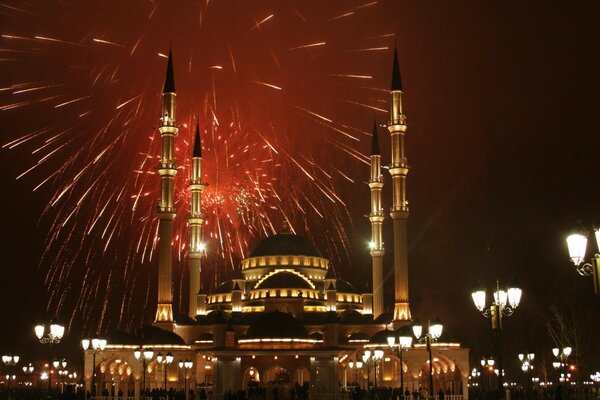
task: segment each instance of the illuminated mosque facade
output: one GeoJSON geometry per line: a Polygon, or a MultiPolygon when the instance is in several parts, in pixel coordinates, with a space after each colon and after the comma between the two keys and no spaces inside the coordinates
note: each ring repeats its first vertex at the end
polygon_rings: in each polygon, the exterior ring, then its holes
{"type": "MultiPolygon", "coordinates": [[[[131,393],[138,397],[142,389],[165,388],[183,389],[185,384],[196,390],[203,388],[218,400],[226,394],[259,385],[266,388],[268,400],[273,387],[278,387],[279,399],[289,399],[290,388],[296,385],[305,387],[311,398],[333,400],[341,396],[343,388],[357,384],[364,388],[368,385],[399,387],[402,378],[405,388],[412,392],[420,387],[429,388],[429,354],[425,345],[414,341],[411,347],[403,351],[401,364],[398,349],[398,335],[410,331],[411,320],[408,287],[407,231],[408,209],[406,180],[409,169],[404,149],[406,127],[402,104],[402,86],[396,50],[393,62],[388,130],[391,137],[391,163],[389,167],[393,202],[390,213],[393,225],[393,262],[395,298],[393,313],[384,313],[382,225],[385,217],[381,199],[383,185],[381,158],[376,125],[373,130],[370,160],[370,203],[372,274],[372,291],[365,293],[334,274],[332,266],[315,245],[302,236],[284,232],[267,237],[257,243],[231,280],[223,282],[208,294],[204,292],[200,281],[201,259],[204,250],[202,240],[202,153],[200,131],[196,126],[190,181],[189,238],[189,297],[188,318],[179,322],[173,318],[172,243],[174,210],[174,179],[177,172],[174,156],[174,146],[178,131],[176,115],[176,95],[172,53],[169,53],[160,122],[161,150],[159,168],[161,195],[159,203],[158,297],[155,321],[152,327],[144,327],[135,335],[118,332],[107,337],[108,345],[95,355],[91,349],[85,352],[85,382],[89,392],[131,393]],[[378,361],[372,357],[358,368],[366,350],[374,354],[376,349],[384,350],[378,361]],[[136,349],[147,352],[153,356],[145,362],[138,361],[134,355],[136,349]],[[396,336],[396,346],[390,348],[387,337],[396,336]],[[179,360],[188,360],[187,368],[180,368],[179,360]],[[173,363],[166,364],[167,354],[172,355],[173,363]]],[[[441,388],[447,395],[468,398],[469,349],[442,340],[431,345],[433,370],[434,394],[441,388]]]]}

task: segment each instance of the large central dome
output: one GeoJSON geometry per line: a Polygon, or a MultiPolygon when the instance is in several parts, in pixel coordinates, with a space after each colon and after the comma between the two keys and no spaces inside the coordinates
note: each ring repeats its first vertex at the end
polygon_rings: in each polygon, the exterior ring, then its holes
{"type": "Polygon", "coordinates": [[[308,240],[301,236],[289,233],[282,233],[271,236],[264,239],[256,245],[250,254],[250,257],[254,257],[280,255],[298,255],[321,258],[322,256],[321,252],[308,240]]]}

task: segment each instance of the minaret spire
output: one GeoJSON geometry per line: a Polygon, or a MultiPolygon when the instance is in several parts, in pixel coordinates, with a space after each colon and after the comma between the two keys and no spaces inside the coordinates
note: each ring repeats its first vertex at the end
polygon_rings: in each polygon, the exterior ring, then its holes
{"type": "Polygon", "coordinates": [[[372,233],[370,245],[370,252],[372,259],[373,307],[373,316],[376,318],[383,313],[384,309],[383,292],[383,257],[385,253],[382,240],[382,225],[384,218],[384,213],[381,204],[381,194],[383,186],[383,179],[381,175],[381,157],[379,149],[379,145],[376,122],[374,120],[373,127],[371,153],[370,158],[371,162],[370,167],[370,176],[369,185],[371,196],[371,204],[369,218],[371,223],[372,233]]]}
{"type": "Polygon", "coordinates": [[[404,147],[404,140],[406,129],[406,119],[402,107],[402,87],[397,50],[395,46],[390,95],[390,111],[388,129],[391,135],[391,145],[392,149],[390,171],[392,179],[393,202],[390,213],[393,223],[393,239],[394,261],[395,289],[394,321],[405,321],[411,319],[409,304],[408,281],[408,256],[407,221],[409,214],[408,202],[406,195],[406,179],[409,169],[404,147]]]}
{"type": "Polygon", "coordinates": [[[158,300],[155,323],[173,323],[172,298],[172,254],[173,220],[175,216],[174,199],[174,179],[177,171],[174,159],[174,142],[178,132],[175,113],[176,103],[172,55],[170,49],[163,95],[162,114],[161,114],[159,130],[161,138],[161,152],[158,170],[161,182],[161,195],[158,207],[159,230],[158,269],[158,300]]]}
{"type": "Polygon", "coordinates": [[[188,222],[190,231],[188,260],[189,266],[190,287],[188,315],[192,318],[199,314],[205,314],[205,307],[202,307],[200,296],[201,288],[201,257],[204,250],[204,245],[202,241],[202,226],[203,218],[201,206],[202,192],[204,185],[201,180],[202,175],[201,170],[202,164],[201,143],[199,123],[197,121],[192,157],[191,174],[189,184],[189,188],[191,196],[190,203],[190,213],[188,218],[188,222]]]}
{"type": "Polygon", "coordinates": [[[169,52],[166,75],[164,86],[163,93],[175,93],[175,88],[174,73],[172,57],[172,51],[170,47],[169,52]]]}

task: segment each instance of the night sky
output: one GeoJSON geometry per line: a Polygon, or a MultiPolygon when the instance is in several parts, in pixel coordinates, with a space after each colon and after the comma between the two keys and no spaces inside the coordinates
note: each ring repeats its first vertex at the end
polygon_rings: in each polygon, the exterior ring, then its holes
{"type": "MultiPolygon", "coordinates": [[[[142,260],[135,247],[150,249],[158,177],[150,174],[155,162],[139,163],[158,151],[155,139],[166,60],[160,56],[173,46],[181,130],[178,155],[184,168],[196,114],[203,128],[205,177],[215,194],[248,186],[238,172],[248,170],[270,200],[248,211],[256,222],[224,224],[234,236],[240,232],[247,248],[264,236],[268,220],[277,231],[287,217],[297,232],[310,237],[331,258],[339,275],[356,284],[370,280],[367,167],[372,121],[387,123],[387,98],[395,39],[399,55],[408,127],[406,145],[411,170],[408,177],[410,301],[413,317],[423,320],[439,316],[445,324],[444,339],[455,340],[470,348],[473,363],[494,351],[490,325],[474,308],[469,295],[476,281],[491,288],[497,278],[504,282],[514,279],[523,289],[522,305],[505,323],[505,355],[509,376],[520,376],[515,354],[529,350],[548,359],[553,345],[545,328],[553,305],[578,323],[584,333],[582,368],[597,371],[600,347],[589,338],[599,330],[600,296],[594,295],[591,279],[578,276],[568,258],[563,236],[579,223],[590,225],[600,219],[600,114],[596,109],[600,101],[600,6],[594,1],[504,1],[409,2],[405,1],[290,2],[182,2],[176,9],[171,1],[92,2],[4,1],[0,3],[0,121],[2,133],[2,221],[0,350],[34,358],[40,350],[31,329],[39,319],[57,317],[71,326],[60,352],[79,358],[76,347],[82,334],[137,327],[153,318],[156,292],[156,258],[142,260]],[[10,143],[33,132],[39,133],[14,148],[10,143]],[[16,178],[50,153],[49,159],[21,178],[16,178]],[[131,211],[135,193],[142,193],[137,210],[131,211]],[[91,228],[90,224],[105,203],[109,205],[91,228]],[[214,132],[215,118],[219,120],[219,135],[214,132]],[[69,189],[51,206],[65,187],[69,189]]],[[[208,286],[230,275],[242,245],[221,248],[215,239],[202,276],[208,286]]],[[[175,265],[175,309],[182,300],[185,257],[175,265]]],[[[386,219],[386,270],[391,269],[391,220],[386,219]]],[[[389,135],[380,129],[383,164],[390,163],[389,135]]],[[[393,276],[386,277],[386,305],[393,306],[393,276]]],[[[386,175],[383,206],[389,209],[391,181],[386,175]]],[[[186,211],[184,192],[178,199],[181,211],[186,211]]],[[[239,210],[235,204],[224,203],[230,213],[239,210]]],[[[185,185],[185,170],[177,184],[185,185]]]]}

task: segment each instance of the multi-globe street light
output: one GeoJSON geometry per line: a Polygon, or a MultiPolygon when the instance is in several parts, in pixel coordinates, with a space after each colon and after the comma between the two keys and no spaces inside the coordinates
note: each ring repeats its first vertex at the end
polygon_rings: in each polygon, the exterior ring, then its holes
{"type": "Polygon", "coordinates": [[[431,343],[437,341],[441,337],[443,330],[443,326],[439,318],[437,318],[432,322],[428,321],[427,333],[423,334],[423,327],[417,319],[414,323],[412,327],[415,338],[421,343],[425,342],[426,344],[429,357],[429,394],[432,398],[434,392],[433,379],[433,360],[432,356],[431,343]]]}
{"type": "MultiPolygon", "coordinates": [[[[48,325],[43,323],[38,324],[34,328],[35,333],[40,343],[49,345],[50,356],[49,357],[49,364],[51,364],[53,360],[53,345],[60,343],[60,342],[64,335],[65,331],[65,327],[57,322],[52,322],[48,325]]],[[[50,393],[52,388],[51,377],[51,367],[49,366],[50,370],[48,374],[48,392],[50,393]]]]}
{"type": "Polygon", "coordinates": [[[522,294],[522,290],[514,285],[509,286],[506,290],[500,288],[500,284],[497,279],[495,291],[493,293],[493,301],[489,307],[486,306],[486,289],[479,289],[472,292],[472,297],[475,307],[487,318],[491,319],[492,330],[496,331],[496,342],[497,352],[496,357],[498,362],[499,378],[499,397],[503,399],[504,374],[502,358],[502,336],[501,338],[503,316],[510,316],[514,313],[515,309],[519,306],[522,294]]]}
{"type": "Polygon", "coordinates": [[[527,389],[529,389],[529,393],[527,393],[528,398],[533,385],[531,378],[531,371],[534,369],[533,362],[535,355],[534,353],[518,353],[518,358],[522,364],[521,367],[522,371],[526,374],[527,389]]]}
{"type": "MultiPolygon", "coordinates": [[[[400,398],[402,399],[404,396],[404,376],[403,355],[403,351],[412,347],[413,337],[404,330],[400,330],[398,333],[398,341],[397,348],[400,365],[400,398]]],[[[387,337],[388,344],[392,349],[396,344],[396,335],[391,335],[387,337]]]]}
{"type": "Polygon", "coordinates": [[[371,362],[374,369],[374,378],[375,380],[374,384],[376,389],[378,387],[377,370],[378,366],[378,362],[383,358],[384,352],[381,348],[377,348],[373,351],[369,350],[365,350],[362,357],[363,361],[367,366],[367,371],[368,379],[367,386],[370,387],[370,380],[369,382],[370,374],[369,369],[371,362]]]}
{"type": "Polygon", "coordinates": [[[8,381],[8,393],[10,399],[11,382],[17,377],[15,375],[11,375],[11,369],[18,364],[20,357],[17,355],[3,355],[2,358],[2,362],[6,365],[8,373],[6,376],[8,381]]]}
{"type": "Polygon", "coordinates": [[[188,400],[187,380],[188,371],[193,367],[193,361],[187,359],[185,360],[180,360],[178,363],[179,368],[183,370],[184,380],[184,385],[185,399],[188,400]]]}
{"type": "Polygon", "coordinates": [[[370,368],[371,350],[367,349],[363,352],[362,356],[362,360],[367,369],[367,392],[370,388],[370,368]]]}
{"type": "Polygon", "coordinates": [[[570,346],[566,346],[561,348],[557,347],[552,349],[552,353],[557,360],[552,363],[554,368],[558,371],[559,370],[564,374],[566,370],[568,359],[572,352],[572,348],[570,346]]]}
{"type": "Polygon", "coordinates": [[[147,364],[153,357],[154,354],[152,350],[148,349],[143,349],[139,346],[134,352],[134,356],[137,361],[142,362],[143,371],[142,378],[142,397],[146,396],[145,395],[145,378],[146,374],[147,364]]]}
{"type": "Polygon", "coordinates": [[[54,360],[52,363],[56,372],[57,372],[57,390],[60,385],[60,378],[63,374],[62,371],[66,370],[67,365],[67,361],[63,359],[59,360],[54,360]]]}
{"type": "Polygon", "coordinates": [[[90,339],[86,338],[82,339],[81,343],[83,350],[87,352],[89,349],[92,353],[92,396],[96,396],[97,389],[96,386],[96,353],[103,351],[106,347],[107,343],[107,339],[97,338],[96,337],[90,339]]]}
{"type": "Polygon", "coordinates": [[[481,366],[486,369],[488,378],[488,391],[492,391],[492,387],[491,376],[494,371],[495,361],[492,357],[483,357],[481,361],[481,366]]]}
{"type": "Polygon", "coordinates": [[[164,373],[164,387],[165,393],[167,390],[167,374],[168,366],[173,362],[174,358],[173,354],[169,352],[163,357],[162,353],[158,353],[156,359],[157,357],[157,362],[162,365],[163,365],[164,373]]]}
{"type": "Polygon", "coordinates": [[[588,238],[588,234],[576,233],[569,235],[566,239],[569,255],[571,260],[575,266],[578,273],[583,276],[592,276],[593,280],[594,290],[595,294],[600,294],[600,227],[593,228],[598,253],[597,253],[591,258],[591,262],[584,262],[586,254],[586,250],[588,238]]]}

